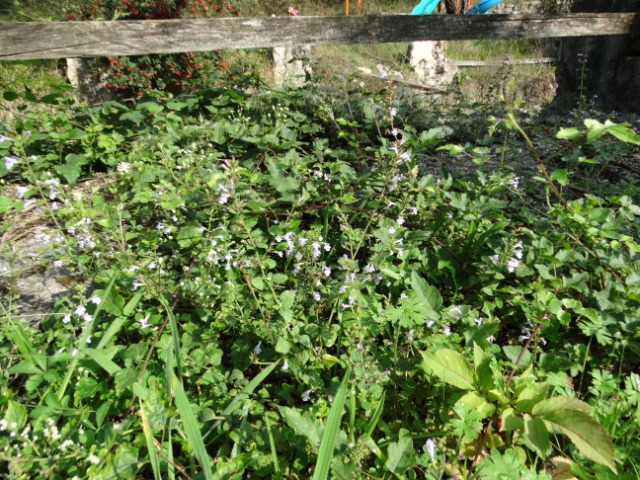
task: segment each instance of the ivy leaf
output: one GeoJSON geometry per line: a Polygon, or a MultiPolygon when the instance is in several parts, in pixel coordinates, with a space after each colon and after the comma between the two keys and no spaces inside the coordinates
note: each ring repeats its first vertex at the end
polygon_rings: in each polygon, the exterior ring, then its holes
{"type": "Polygon", "coordinates": [[[540,401],[532,410],[532,414],[542,419],[550,433],[560,433],[566,435],[585,456],[594,461],[610,468],[613,472],[617,473],[613,460],[614,454],[614,446],[609,436],[603,427],[593,418],[589,414],[591,407],[586,403],[574,398],[561,396],[540,401]]]}
{"type": "Polygon", "coordinates": [[[497,449],[491,449],[490,455],[480,460],[478,463],[475,473],[480,478],[484,480],[520,480],[523,467],[514,449],[506,450],[503,456],[497,449]]]}
{"type": "Polygon", "coordinates": [[[75,185],[82,171],[82,166],[88,163],[89,159],[81,155],[74,154],[70,154],[65,157],[65,164],[55,167],[56,172],[64,177],[71,186],[75,185]]]}
{"type": "Polygon", "coordinates": [[[481,413],[471,406],[459,402],[453,407],[453,411],[457,414],[459,418],[455,418],[451,420],[451,423],[454,428],[454,432],[458,437],[463,437],[467,440],[472,441],[478,437],[482,429],[482,421],[483,417],[481,413]]]}
{"type": "Polygon", "coordinates": [[[445,382],[456,387],[467,390],[475,389],[475,380],[473,367],[470,364],[461,354],[453,350],[447,349],[440,349],[440,350],[429,352],[421,352],[423,357],[422,368],[436,376],[445,382]]]}
{"type": "Polygon", "coordinates": [[[390,472],[398,474],[403,472],[415,464],[415,454],[412,437],[407,436],[402,437],[396,442],[391,443],[388,448],[388,457],[385,466],[390,472]]]}

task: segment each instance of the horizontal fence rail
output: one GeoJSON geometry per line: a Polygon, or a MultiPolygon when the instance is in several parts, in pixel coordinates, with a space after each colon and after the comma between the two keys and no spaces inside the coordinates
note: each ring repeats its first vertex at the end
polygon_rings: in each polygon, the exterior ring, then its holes
{"type": "Polygon", "coordinates": [[[403,15],[234,18],[89,22],[0,22],[0,60],[18,60],[128,55],[233,49],[248,49],[303,45],[402,42],[446,40],[540,38],[614,35],[640,33],[640,13],[576,13],[563,15],[442,15],[420,16],[403,15]]]}

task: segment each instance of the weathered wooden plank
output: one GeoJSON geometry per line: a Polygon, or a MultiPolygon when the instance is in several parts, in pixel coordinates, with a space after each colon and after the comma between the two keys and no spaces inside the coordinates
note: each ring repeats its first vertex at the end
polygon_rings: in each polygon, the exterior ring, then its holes
{"type": "Polygon", "coordinates": [[[0,22],[0,60],[128,55],[226,49],[243,49],[301,45],[374,43],[431,40],[444,40],[534,38],[603,35],[622,35],[640,32],[640,13],[578,13],[559,16],[545,15],[438,15],[428,16],[390,15],[368,16],[231,18],[149,21],[83,22],[0,22]]]}
{"type": "Polygon", "coordinates": [[[496,60],[482,60],[478,61],[472,60],[448,61],[448,63],[452,66],[460,68],[471,67],[497,66],[510,65],[524,65],[547,64],[554,63],[558,60],[554,57],[543,57],[539,58],[514,59],[496,60]]]}

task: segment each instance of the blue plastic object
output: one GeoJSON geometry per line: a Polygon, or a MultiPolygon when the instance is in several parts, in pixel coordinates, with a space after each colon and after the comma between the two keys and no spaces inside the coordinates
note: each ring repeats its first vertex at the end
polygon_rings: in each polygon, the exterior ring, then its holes
{"type": "Polygon", "coordinates": [[[474,5],[468,10],[465,12],[468,14],[487,14],[489,10],[501,2],[503,0],[482,0],[474,5]]]}
{"type": "Polygon", "coordinates": [[[440,0],[422,0],[411,12],[412,15],[427,15],[432,13],[436,8],[440,0]]]}

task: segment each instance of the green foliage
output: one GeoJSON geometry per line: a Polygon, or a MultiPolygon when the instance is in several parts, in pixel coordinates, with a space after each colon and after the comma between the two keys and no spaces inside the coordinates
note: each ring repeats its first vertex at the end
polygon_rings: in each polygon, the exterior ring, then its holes
{"type": "MultiPolygon", "coordinates": [[[[474,477],[548,479],[560,464],[588,478],[614,478],[640,462],[636,426],[640,399],[638,317],[640,294],[637,187],[628,182],[606,196],[566,194],[576,172],[547,174],[542,161],[531,179],[520,178],[507,161],[493,162],[498,139],[505,150],[523,147],[513,134],[524,132],[514,117],[508,118],[478,145],[458,145],[436,118],[397,102],[391,89],[374,96],[352,91],[347,99],[313,83],[299,90],[221,88],[133,103],[108,102],[89,110],[73,106],[63,97],[32,97],[31,103],[48,102],[49,110],[25,113],[0,133],[0,214],[6,239],[29,219],[48,258],[84,280],[55,301],[51,311],[37,322],[22,314],[14,288],[21,272],[11,269],[13,242],[2,242],[8,273],[3,285],[0,349],[5,359],[0,389],[0,470],[16,478],[135,478],[418,478],[474,477]],[[475,171],[460,177],[429,166],[441,149],[468,158],[475,171]]],[[[596,132],[561,133],[562,141],[627,145],[636,141],[628,126],[590,121],[584,126],[596,132]]]]}

